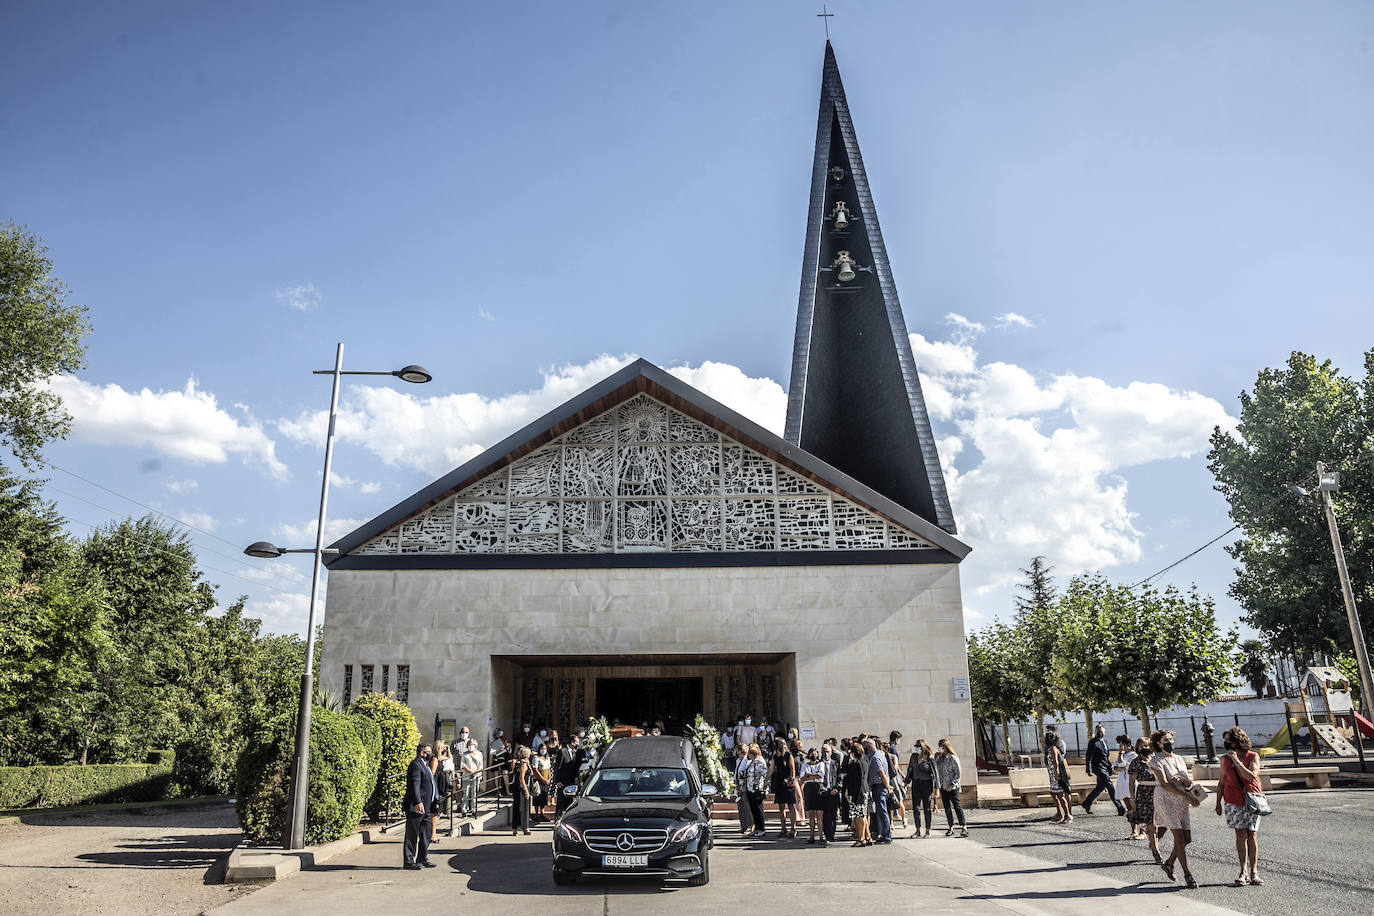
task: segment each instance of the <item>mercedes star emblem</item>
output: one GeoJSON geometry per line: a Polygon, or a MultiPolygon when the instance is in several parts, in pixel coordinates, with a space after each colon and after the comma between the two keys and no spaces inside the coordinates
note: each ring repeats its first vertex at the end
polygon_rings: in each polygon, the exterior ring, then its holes
{"type": "Polygon", "coordinates": [[[634,846],[634,838],[628,833],[620,833],[616,839],[616,847],[623,851],[630,851],[634,846]]]}

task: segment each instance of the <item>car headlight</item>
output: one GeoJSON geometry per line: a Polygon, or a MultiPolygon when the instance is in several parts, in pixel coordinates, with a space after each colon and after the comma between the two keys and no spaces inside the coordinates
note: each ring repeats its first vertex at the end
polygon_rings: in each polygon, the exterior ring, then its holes
{"type": "Polygon", "coordinates": [[[693,838],[700,832],[700,825],[695,822],[679,829],[673,833],[669,842],[674,843],[684,842],[693,838]]]}
{"type": "Polygon", "coordinates": [[[584,843],[583,837],[577,829],[568,823],[559,824],[558,831],[561,836],[567,839],[580,844],[584,843]]]}

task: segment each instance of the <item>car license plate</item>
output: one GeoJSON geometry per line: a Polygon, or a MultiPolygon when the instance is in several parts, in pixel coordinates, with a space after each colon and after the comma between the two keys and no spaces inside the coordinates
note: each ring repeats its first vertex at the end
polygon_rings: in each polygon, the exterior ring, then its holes
{"type": "Polygon", "coordinates": [[[647,867],[648,855],[603,855],[603,867],[647,867]]]}

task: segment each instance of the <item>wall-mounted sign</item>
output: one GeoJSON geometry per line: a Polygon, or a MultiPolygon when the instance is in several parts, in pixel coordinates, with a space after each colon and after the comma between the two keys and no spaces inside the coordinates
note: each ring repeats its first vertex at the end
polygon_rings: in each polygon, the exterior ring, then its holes
{"type": "Polygon", "coordinates": [[[954,700],[965,700],[970,699],[970,682],[968,677],[953,677],[951,681],[954,700]]]}
{"type": "Polygon", "coordinates": [[[800,730],[800,737],[803,739],[814,739],[816,736],[816,730],[814,726],[812,727],[802,727],[800,730]]]}

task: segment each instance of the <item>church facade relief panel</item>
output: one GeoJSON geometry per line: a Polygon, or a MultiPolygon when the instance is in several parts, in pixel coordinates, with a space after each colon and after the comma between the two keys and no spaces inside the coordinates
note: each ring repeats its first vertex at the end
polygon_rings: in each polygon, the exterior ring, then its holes
{"type": "Polygon", "coordinates": [[[927,541],[735,441],[643,394],[591,419],[357,549],[356,554],[674,552],[843,549],[930,548],[927,541]]]}

